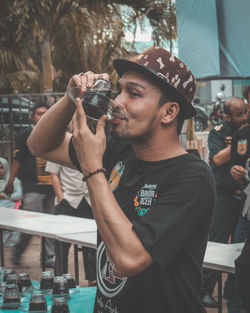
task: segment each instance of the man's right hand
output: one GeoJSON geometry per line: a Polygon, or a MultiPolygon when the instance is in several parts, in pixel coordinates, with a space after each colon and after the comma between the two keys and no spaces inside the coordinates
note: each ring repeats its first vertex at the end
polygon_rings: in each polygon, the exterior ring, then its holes
{"type": "Polygon", "coordinates": [[[245,168],[239,165],[234,165],[231,169],[231,171],[230,172],[234,179],[239,181],[242,180],[245,174],[245,170],[246,172],[245,168]]]}
{"type": "Polygon", "coordinates": [[[11,195],[12,194],[14,189],[13,186],[13,182],[8,181],[8,182],[5,187],[4,191],[7,195],[11,195]]]}

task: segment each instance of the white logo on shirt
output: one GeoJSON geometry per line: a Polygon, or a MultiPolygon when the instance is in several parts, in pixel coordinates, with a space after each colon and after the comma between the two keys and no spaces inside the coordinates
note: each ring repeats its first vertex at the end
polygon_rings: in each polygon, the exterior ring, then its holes
{"type": "Polygon", "coordinates": [[[124,286],[127,280],[127,277],[119,277],[118,274],[115,269],[114,265],[109,258],[107,254],[105,244],[104,246],[103,240],[99,245],[97,251],[97,262],[98,266],[97,271],[97,281],[100,292],[105,296],[110,298],[115,296],[119,293],[120,293],[124,286]]]}

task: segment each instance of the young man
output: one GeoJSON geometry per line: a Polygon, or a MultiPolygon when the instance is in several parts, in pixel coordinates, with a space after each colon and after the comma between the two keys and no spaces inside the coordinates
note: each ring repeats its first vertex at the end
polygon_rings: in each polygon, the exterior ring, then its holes
{"type": "MultiPolygon", "coordinates": [[[[160,313],[205,312],[199,297],[200,281],[200,272],[206,245],[210,220],[215,199],[215,189],[213,177],[206,163],[186,152],[180,144],[178,136],[183,120],[196,114],[191,102],[195,91],[195,79],[185,64],[162,48],[156,47],[138,56],[134,62],[120,59],[114,61],[114,66],[120,78],[117,85],[118,93],[116,98],[117,110],[125,112],[122,119],[115,112],[111,121],[111,133],[113,137],[106,145],[105,124],[108,116],[103,116],[98,120],[96,135],[89,130],[81,102],[78,98],[75,106],[66,95],[48,112],[34,130],[29,139],[29,146],[34,154],[70,166],[74,165],[83,172],[88,185],[93,213],[98,226],[97,271],[97,292],[94,312],[116,312],[123,313],[155,312],[160,313]],[[77,109],[73,119],[73,139],[65,134],[66,127],[77,109]]],[[[73,76],[69,83],[68,88],[75,85],[90,88],[94,80],[101,77],[108,79],[108,74],[87,73],[73,76]]]]}
{"type": "MultiPolygon", "coordinates": [[[[47,213],[52,213],[54,207],[53,203],[54,195],[49,173],[45,171],[46,162],[44,159],[36,158],[31,154],[27,146],[27,140],[33,128],[44,114],[48,111],[49,107],[46,103],[37,103],[32,109],[31,118],[33,125],[22,131],[18,137],[16,143],[16,150],[15,150],[9,179],[5,189],[6,194],[11,194],[13,190],[13,182],[17,174],[20,179],[22,184],[23,190],[22,209],[32,211],[37,211],[47,213]]],[[[20,260],[29,243],[32,236],[28,234],[22,233],[19,241],[13,250],[12,263],[17,266],[20,266],[20,260]]],[[[45,238],[45,265],[48,269],[54,267],[54,239],[45,238]]],[[[43,258],[41,254],[41,268],[43,258]]]]}

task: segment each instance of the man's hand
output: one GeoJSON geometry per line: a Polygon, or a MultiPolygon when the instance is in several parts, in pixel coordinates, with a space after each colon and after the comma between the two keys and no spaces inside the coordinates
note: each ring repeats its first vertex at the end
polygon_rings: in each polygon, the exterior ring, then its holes
{"type": "Polygon", "coordinates": [[[230,172],[234,179],[239,181],[242,180],[245,174],[246,170],[245,168],[239,165],[234,165],[231,169],[231,171],[230,172]]]}
{"type": "Polygon", "coordinates": [[[104,79],[109,80],[109,74],[106,73],[96,74],[90,71],[89,71],[85,73],[81,73],[73,75],[68,84],[66,89],[67,93],[66,94],[68,98],[69,101],[72,102],[72,100],[68,95],[68,91],[70,88],[77,87],[81,87],[81,92],[78,97],[82,97],[87,88],[91,88],[93,85],[95,80],[99,78],[103,78],[104,79]]]}
{"type": "Polygon", "coordinates": [[[14,190],[13,186],[13,182],[8,181],[8,182],[5,187],[4,192],[8,195],[10,196],[13,192],[14,190]]]}
{"type": "Polygon", "coordinates": [[[107,117],[108,116],[104,115],[98,120],[95,134],[90,130],[87,124],[87,119],[84,111],[82,105],[81,101],[78,97],[76,100],[76,111],[72,120],[73,128],[72,132],[73,136],[73,144],[80,164],[83,171],[84,175],[97,169],[102,167],[102,159],[104,152],[106,148],[106,141],[105,128],[107,117]]]}

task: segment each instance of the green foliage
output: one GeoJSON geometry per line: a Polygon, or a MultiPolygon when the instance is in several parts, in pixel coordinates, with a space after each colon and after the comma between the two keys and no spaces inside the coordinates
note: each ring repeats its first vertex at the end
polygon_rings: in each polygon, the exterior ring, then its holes
{"type": "Polygon", "coordinates": [[[90,70],[97,72],[112,72],[112,58],[130,55],[127,50],[128,44],[124,45],[124,35],[127,30],[136,31],[137,24],[143,29],[149,24],[153,30],[153,40],[156,45],[176,37],[175,7],[170,0],[152,1],[147,0],[127,1],[91,0],[1,0],[0,25],[0,77],[1,81],[0,88],[0,93],[21,92],[37,92],[43,90],[42,81],[44,58],[42,51],[43,43],[49,40],[55,91],[64,91],[69,77],[75,73],[90,70]],[[121,5],[126,6],[128,10],[121,10],[121,5]]]}

